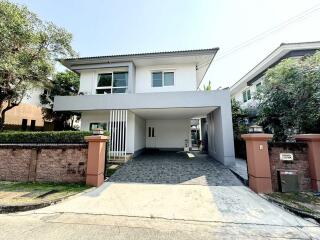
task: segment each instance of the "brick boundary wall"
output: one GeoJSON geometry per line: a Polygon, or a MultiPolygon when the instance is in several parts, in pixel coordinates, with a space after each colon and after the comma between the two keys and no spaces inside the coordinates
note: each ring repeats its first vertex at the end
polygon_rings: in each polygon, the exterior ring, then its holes
{"type": "Polygon", "coordinates": [[[277,171],[280,170],[297,170],[298,174],[299,183],[300,191],[311,191],[311,180],[309,164],[308,155],[308,145],[304,143],[268,143],[269,151],[270,166],[272,185],[273,191],[279,191],[277,171]],[[292,162],[288,161],[280,161],[280,153],[293,153],[294,160],[292,162]]]}
{"type": "Polygon", "coordinates": [[[86,183],[86,176],[88,152],[88,144],[0,144],[0,180],[13,181],[34,182],[32,181],[43,182],[55,182],[78,183],[86,183]]]}

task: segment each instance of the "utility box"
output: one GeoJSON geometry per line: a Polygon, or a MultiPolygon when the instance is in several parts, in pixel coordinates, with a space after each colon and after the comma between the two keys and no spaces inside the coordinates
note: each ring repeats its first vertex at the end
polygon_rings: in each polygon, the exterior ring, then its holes
{"type": "Polygon", "coordinates": [[[298,174],[296,170],[278,170],[278,180],[279,188],[281,192],[298,192],[299,190],[299,185],[298,174]]]}

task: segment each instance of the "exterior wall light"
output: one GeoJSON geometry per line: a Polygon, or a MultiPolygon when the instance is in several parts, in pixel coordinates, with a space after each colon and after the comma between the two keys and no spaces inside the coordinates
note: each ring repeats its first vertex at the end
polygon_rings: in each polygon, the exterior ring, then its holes
{"type": "Polygon", "coordinates": [[[261,126],[255,125],[251,125],[253,126],[249,126],[249,133],[263,133],[263,127],[261,126]]]}
{"type": "Polygon", "coordinates": [[[99,128],[97,128],[93,130],[92,133],[94,135],[103,135],[104,133],[103,129],[99,128]]]}

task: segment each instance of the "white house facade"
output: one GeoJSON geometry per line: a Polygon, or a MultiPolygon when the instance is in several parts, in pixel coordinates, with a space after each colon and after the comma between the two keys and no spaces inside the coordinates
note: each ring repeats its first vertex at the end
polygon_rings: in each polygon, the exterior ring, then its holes
{"type": "Polygon", "coordinates": [[[99,127],[109,130],[111,135],[110,152],[114,157],[129,154],[137,155],[146,149],[175,150],[191,149],[191,120],[205,118],[208,138],[208,152],[213,157],[226,165],[234,165],[234,152],[230,95],[229,90],[203,91],[198,91],[199,86],[209,67],[218,49],[212,49],[166,52],[106,56],[64,59],[59,60],[66,67],[80,74],[80,90],[78,96],[56,96],[54,102],[54,111],[73,111],[81,113],[81,130],[90,130],[99,127]]]}
{"type": "Polygon", "coordinates": [[[279,63],[283,60],[289,58],[299,58],[313,54],[320,49],[320,42],[301,42],[299,43],[283,43],[276,49],[258,64],[238,81],[230,88],[231,93],[231,97],[240,102],[241,108],[255,107],[257,103],[254,99],[254,96],[259,87],[263,85],[264,80],[264,76],[267,70],[273,67],[279,63]]]}

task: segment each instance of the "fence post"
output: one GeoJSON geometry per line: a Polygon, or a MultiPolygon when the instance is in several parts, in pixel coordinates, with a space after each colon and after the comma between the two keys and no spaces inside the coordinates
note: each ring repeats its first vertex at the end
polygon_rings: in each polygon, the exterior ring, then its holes
{"type": "Polygon", "coordinates": [[[105,159],[106,152],[105,154],[106,148],[106,142],[108,141],[109,137],[102,135],[95,135],[91,136],[86,136],[84,140],[88,142],[88,157],[87,162],[86,183],[87,185],[99,187],[104,181],[105,159]]]}
{"type": "Polygon", "coordinates": [[[268,146],[267,141],[273,138],[273,134],[253,133],[251,134],[244,134],[240,136],[246,141],[247,158],[249,181],[249,187],[257,193],[268,193],[272,192],[272,186],[270,165],[269,158],[268,146]]]}
{"type": "Polygon", "coordinates": [[[299,142],[306,142],[308,146],[308,159],[309,163],[311,180],[312,188],[315,191],[320,191],[320,134],[300,134],[295,136],[296,141],[299,142]]]}

